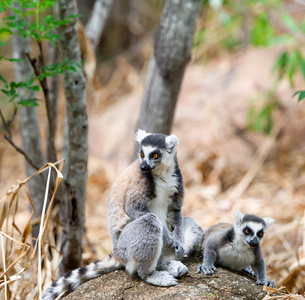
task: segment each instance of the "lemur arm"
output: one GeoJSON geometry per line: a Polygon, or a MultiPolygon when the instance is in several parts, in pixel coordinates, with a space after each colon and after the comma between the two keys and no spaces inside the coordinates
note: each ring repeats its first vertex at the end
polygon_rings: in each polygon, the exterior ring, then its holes
{"type": "Polygon", "coordinates": [[[217,257],[217,253],[213,241],[209,240],[203,242],[203,264],[199,266],[198,267],[197,272],[199,273],[202,271],[205,275],[209,275],[214,274],[217,269],[216,268],[214,264],[215,264],[217,257]]]}
{"type": "MultiPolygon", "coordinates": [[[[129,217],[133,220],[137,219],[143,216],[144,215],[151,213],[147,207],[148,199],[142,198],[139,202],[139,199],[137,202],[133,200],[134,201],[128,201],[125,206],[125,210],[129,217]]],[[[163,227],[163,240],[164,246],[169,247],[175,247],[174,242],[173,236],[172,234],[164,224],[163,227]]]]}
{"type": "Polygon", "coordinates": [[[257,250],[255,257],[255,262],[251,266],[254,271],[256,274],[256,276],[257,280],[256,285],[262,285],[266,286],[275,287],[275,282],[273,281],[268,281],[266,277],[266,270],[265,263],[262,251],[260,247],[257,250]]]}
{"type": "Polygon", "coordinates": [[[183,218],[182,213],[181,206],[178,207],[173,209],[173,224],[174,228],[172,234],[173,232],[173,234],[175,253],[178,258],[183,256],[185,251],[184,252],[183,241],[183,218]]]}

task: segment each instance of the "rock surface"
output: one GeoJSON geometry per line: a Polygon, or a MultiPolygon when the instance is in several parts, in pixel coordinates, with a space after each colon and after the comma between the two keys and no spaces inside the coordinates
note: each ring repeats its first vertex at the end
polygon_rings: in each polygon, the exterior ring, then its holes
{"type": "Polygon", "coordinates": [[[263,290],[263,286],[255,286],[255,279],[250,276],[230,271],[225,269],[219,268],[215,274],[211,276],[197,273],[197,268],[201,261],[200,259],[194,259],[184,262],[190,271],[179,280],[179,285],[169,288],[152,286],[142,281],[138,276],[130,277],[125,270],[121,270],[112,272],[91,280],[83,284],[72,293],[66,296],[65,300],[95,299],[96,300],[100,299],[115,300],[122,299],[131,300],[135,299],[152,300],[182,300],[217,299],[226,300],[232,299],[236,300],[241,299],[248,300],[263,299],[266,294],[263,290]]]}

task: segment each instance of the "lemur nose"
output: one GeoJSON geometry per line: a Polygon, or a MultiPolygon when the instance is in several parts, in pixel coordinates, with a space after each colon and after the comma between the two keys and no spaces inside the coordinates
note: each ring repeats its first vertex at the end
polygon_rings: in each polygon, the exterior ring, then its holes
{"type": "Polygon", "coordinates": [[[145,162],[147,161],[143,161],[140,167],[142,171],[150,171],[151,169],[151,167],[145,162]]]}
{"type": "Polygon", "coordinates": [[[257,247],[258,245],[258,240],[255,236],[250,242],[250,246],[253,247],[257,247]]]}

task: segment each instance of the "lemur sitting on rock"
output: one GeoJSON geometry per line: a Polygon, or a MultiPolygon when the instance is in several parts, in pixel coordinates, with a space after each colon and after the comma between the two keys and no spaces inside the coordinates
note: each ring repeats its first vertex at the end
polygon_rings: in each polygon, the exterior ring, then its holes
{"type": "Polygon", "coordinates": [[[139,159],[133,163],[116,179],[111,189],[108,205],[108,225],[113,243],[112,254],[107,258],[71,272],[60,278],[49,287],[43,297],[44,300],[53,299],[65,291],[70,292],[76,289],[79,285],[88,280],[118,269],[125,268],[129,274],[137,273],[144,281],[150,284],[160,286],[173,286],[178,284],[178,279],[188,271],[186,266],[180,261],[183,256],[199,250],[203,237],[203,231],[192,218],[183,218],[181,210],[184,198],[184,188],[182,175],[177,160],[177,154],[178,138],[174,135],[167,135],[148,133],[139,129],[135,135],[135,139],[140,145],[139,159]]]}

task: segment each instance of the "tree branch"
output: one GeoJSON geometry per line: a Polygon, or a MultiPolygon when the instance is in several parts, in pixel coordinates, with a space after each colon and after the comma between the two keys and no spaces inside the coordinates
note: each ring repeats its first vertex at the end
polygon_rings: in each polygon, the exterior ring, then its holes
{"type": "MultiPolygon", "coordinates": [[[[55,129],[53,125],[52,118],[52,112],[51,114],[49,91],[47,82],[46,78],[39,80],[38,77],[42,75],[41,71],[37,65],[37,59],[35,58],[31,58],[30,54],[26,51],[25,53],[34,71],[34,73],[36,77],[39,81],[42,88],[45,100],[47,116],[48,120],[48,140],[47,159],[52,162],[54,162],[57,160],[56,156],[56,152],[54,143],[55,137],[55,129]]],[[[43,68],[44,64],[42,45],[40,41],[38,44],[40,49],[39,62],[42,67],[40,68],[43,68]]]]}
{"type": "Polygon", "coordinates": [[[17,109],[15,108],[13,116],[10,120],[6,121],[0,108],[0,115],[3,126],[8,135],[4,134],[4,138],[15,148],[15,150],[22,154],[26,160],[34,169],[39,170],[39,167],[36,166],[24,151],[24,150],[15,144],[12,138],[11,128],[10,126],[14,119],[16,115],[17,111],[17,109]]]}

